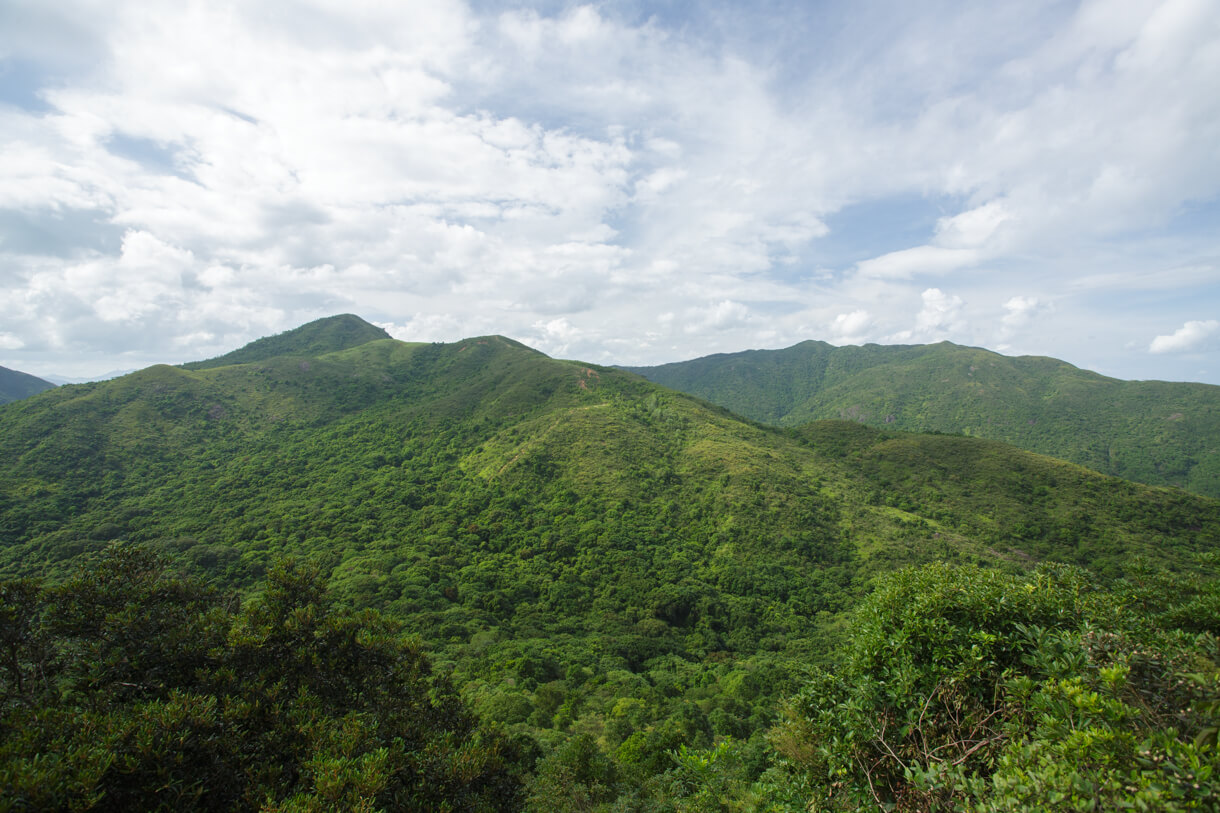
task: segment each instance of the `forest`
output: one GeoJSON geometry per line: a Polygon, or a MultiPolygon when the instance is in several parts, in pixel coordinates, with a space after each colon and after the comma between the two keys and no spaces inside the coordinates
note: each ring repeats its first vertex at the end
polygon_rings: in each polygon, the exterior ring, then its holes
{"type": "Polygon", "coordinates": [[[771,428],[617,369],[553,359],[499,336],[438,345],[398,343],[352,317],[337,316],[198,365],[153,367],[109,382],[61,387],[0,408],[0,594],[4,624],[0,750],[0,809],[217,809],[836,810],[1207,809],[1215,797],[1219,501],[1178,489],[1146,486],[977,437],[917,434],[837,420],[771,428]]]}
{"type": "Polygon", "coordinates": [[[1160,381],[1121,381],[1078,368],[1057,359],[1031,356],[1010,357],[989,350],[952,344],[833,346],[824,342],[808,341],[783,349],[721,354],[658,366],[627,368],[657,383],[703,398],[750,418],[775,425],[798,426],[820,418],[850,420],[888,429],[959,434],[1002,441],[1026,450],[1049,455],[1130,480],[1155,485],[1169,485],[1220,498],[1220,387],[1208,384],[1160,381]]]}

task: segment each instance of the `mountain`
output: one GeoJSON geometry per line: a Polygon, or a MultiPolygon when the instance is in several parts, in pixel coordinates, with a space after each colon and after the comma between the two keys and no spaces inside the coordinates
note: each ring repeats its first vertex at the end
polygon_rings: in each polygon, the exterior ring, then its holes
{"type": "Polygon", "coordinates": [[[383,329],[370,324],[351,313],[318,319],[294,329],[269,337],[262,338],[230,353],[208,360],[188,363],[181,366],[186,369],[199,370],[223,366],[261,361],[281,356],[303,356],[310,357],[343,350],[376,340],[390,338],[389,334],[383,329]]]}
{"type": "Polygon", "coordinates": [[[0,367],[0,404],[20,400],[54,387],[52,383],[23,372],[0,367]]]}
{"type": "Polygon", "coordinates": [[[857,563],[870,549],[913,561],[933,557],[925,548],[935,538],[936,554],[987,558],[986,546],[1007,543],[1029,558],[1065,558],[1105,568],[1112,564],[1092,542],[1159,554],[1199,546],[1195,519],[1175,527],[1174,512],[1210,517],[1217,503],[1106,478],[1067,464],[981,440],[867,430],[850,422],[819,422],[788,431],[758,426],[615,369],[553,359],[509,339],[492,335],[451,344],[411,344],[384,338],[313,357],[299,355],[300,341],[283,342],[294,354],[269,358],[267,339],[229,355],[263,358],[257,362],[191,369],[158,365],[112,381],[62,387],[5,411],[0,426],[5,525],[0,567],[11,573],[38,571],[113,537],[218,544],[255,565],[276,550],[334,549],[350,560],[353,548],[397,549],[417,543],[410,533],[469,544],[495,536],[500,549],[575,545],[591,533],[703,541],[747,569],[756,565],[738,546],[770,551],[779,539],[801,567],[828,557],[857,563]],[[1054,546],[1086,506],[1100,532],[1086,534],[1083,549],[1054,546]],[[1159,517],[1132,521],[1134,504],[1159,517]],[[1000,499],[1014,487],[1011,510],[1000,511],[1000,499]]]}
{"type": "Polygon", "coordinates": [[[1210,496],[1220,496],[1220,387],[1202,384],[1115,380],[1045,357],[1008,357],[987,350],[948,343],[912,346],[836,346],[808,340],[790,348],[715,355],[661,366],[625,368],[663,385],[710,401],[757,421],[791,427],[811,420],[833,418],[910,431],[960,434],[1003,441],[1028,450],[1057,457],[1122,478],[1155,485],[1172,485],[1210,496]]]}
{"type": "Polygon", "coordinates": [[[57,385],[76,384],[107,380],[129,374],[137,370],[129,367],[128,369],[116,370],[109,371],[101,374],[83,377],[71,377],[59,375],[47,375],[46,380],[57,385]]]}
{"type": "Polygon", "coordinates": [[[726,735],[746,744],[760,765],[779,699],[796,688],[809,664],[827,660],[842,633],[842,619],[878,576],[906,565],[945,561],[1024,573],[1043,560],[1085,565],[1106,580],[1128,575],[1141,561],[1179,572],[1212,572],[1220,527],[1220,502],[1178,490],[1143,486],[992,441],[870,428],[850,421],[818,421],[791,428],[765,427],[618,369],[556,359],[498,335],[445,344],[375,339],[309,357],[296,341],[256,343],[228,356],[256,360],[197,368],[155,366],[115,380],[59,388],[0,410],[0,576],[68,577],[79,557],[122,539],[171,553],[181,568],[228,588],[252,592],[280,555],[310,558],[322,567],[341,606],[380,609],[420,637],[437,671],[449,677],[481,717],[543,745],[539,776],[580,776],[590,787],[635,786],[670,769],[678,747],[706,748],[726,735]]]}

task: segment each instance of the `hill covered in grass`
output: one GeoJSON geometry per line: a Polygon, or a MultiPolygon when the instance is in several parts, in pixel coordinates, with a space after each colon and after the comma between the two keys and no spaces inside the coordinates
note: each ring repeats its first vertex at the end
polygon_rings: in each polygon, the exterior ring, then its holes
{"type": "Polygon", "coordinates": [[[0,410],[0,576],[67,577],[79,557],[123,539],[172,554],[182,568],[239,592],[253,591],[281,555],[309,558],[330,575],[329,587],[341,606],[379,609],[419,635],[433,662],[481,717],[540,744],[539,793],[558,798],[545,782],[578,775],[586,793],[611,799],[670,771],[678,747],[706,748],[733,737],[751,774],[768,759],[763,734],[809,664],[828,660],[839,639],[841,620],[879,575],[909,565],[947,561],[1025,572],[1046,560],[1083,564],[1109,580],[1128,574],[1138,558],[1188,573],[1220,539],[1220,502],[1180,491],[1143,486],[994,442],[875,429],[844,421],[817,422],[789,430],[763,426],[620,370],[551,358],[504,337],[488,336],[447,344],[413,344],[382,338],[314,356],[292,354],[199,369],[157,366],[111,381],[59,388],[0,410]]]}
{"type": "Polygon", "coordinates": [[[372,341],[389,338],[389,334],[383,329],[370,324],[354,315],[345,314],[323,318],[273,336],[261,338],[239,349],[212,359],[180,365],[186,369],[198,370],[235,364],[251,363],[281,356],[294,356],[311,357],[346,349],[372,341]]]}
{"type": "Polygon", "coordinates": [[[23,399],[48,389],[53,388],[54,384],[26,373],[6,368],[0,366],[0,404],[23,399]]]}
{"type": "Polygon", "coordinates": [[[790,427],[816,419],[842,419],[906,431],[951,433],[998,440],[1029,450],[1068,460],[1114,476],[1155,485],[1173,485],[1205,495],[1220,496],[1220,387],[1202,384],[1115,380],[1045,357],[1011,357],[947,342],[915,346],[835,346],[810,340],[786,349],[723,354],[660,366],[627,368],[657,383],[703,398],[757,421],[790,427]]]}

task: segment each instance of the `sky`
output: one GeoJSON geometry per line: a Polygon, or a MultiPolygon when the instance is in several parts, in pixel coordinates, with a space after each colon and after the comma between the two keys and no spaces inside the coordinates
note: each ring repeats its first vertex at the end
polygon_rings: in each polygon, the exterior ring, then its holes
{"type": "Polygon", "coordinates": [[[484,334],[504,334],[557,357],[607,364],[653,364],[816,339],[838,344],[956,342],[1014,355],[1049,355],[1118,378],[1220,382],[1220,6],[1212,0],[960,3],[935,0],[564,2],[113,0],[4,0],[0,5],[0,365],[36,374],[80,377],[210,357],[323,316],[353,312],[408,341],[449,341],[484,334]]]}

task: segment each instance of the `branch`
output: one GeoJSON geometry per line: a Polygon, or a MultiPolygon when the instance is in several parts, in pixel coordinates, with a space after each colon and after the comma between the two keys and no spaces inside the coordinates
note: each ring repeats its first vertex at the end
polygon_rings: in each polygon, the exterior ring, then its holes
{"type": "Polygon", "coordinates": [[[871,771],[866,765],[865,769],[866,779],[868,783],[870,791],[879,808],[880,809],[884,810],[885,806],[884,802],[877,793],[873,784],[871,775],[871,771]]]}
{"type": "Polygon", "coordinates": [[[958,759],[950,765],[957,766],[961,764],[973,753],[985,744],[994,743],[1005,739],[1006,735],[1002,732],[988,739],[978,741],[975,745],[968,750],[958,759]]]}
{"type": "Polygon", "coordinates": [[[881,730],[878,735],[877,740],[900,767],[905,771],[906,767],[902,761],[888,744],[884,737],[885,731],[888,724],[888,718],[883,716],[881,730]]]}

